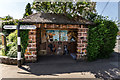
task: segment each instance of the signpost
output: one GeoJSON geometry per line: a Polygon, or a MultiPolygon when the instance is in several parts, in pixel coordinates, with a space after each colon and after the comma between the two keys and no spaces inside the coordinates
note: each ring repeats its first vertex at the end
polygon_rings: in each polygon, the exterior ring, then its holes
{"type": "Polygon", "coordinates": [[[17,37],[17,46],[18,44],[17,48],[18,46],[17,58],[18,64],[17,62],[19,68],[20,66],[21,68],[21,44],[20,33],[20,29],[24,29],[22,30],[26,29],[24,30],[29,29],[36,29],[36,26],[34,25],[20,25],[20,23],[18,23],[18,26],[14,25],[6,25],[2,28],[7,29],[17,29],[18,30],[17,37]]]}

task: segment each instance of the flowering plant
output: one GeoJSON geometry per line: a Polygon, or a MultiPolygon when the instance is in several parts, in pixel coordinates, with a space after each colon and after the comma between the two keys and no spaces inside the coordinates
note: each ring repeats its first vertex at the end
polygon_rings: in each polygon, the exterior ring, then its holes
{"type": "Polygon", "coordinates": [[[25,54],[30,55],[31,55],[31,53],[26,51],[28,51],[26,48],[25,53],[25,54]]]}

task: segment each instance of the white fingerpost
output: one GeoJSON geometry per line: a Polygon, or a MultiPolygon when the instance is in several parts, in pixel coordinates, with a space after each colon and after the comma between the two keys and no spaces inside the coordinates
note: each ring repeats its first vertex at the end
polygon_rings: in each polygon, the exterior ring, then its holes
{"type": "Polygon", "coordinates": [[[18,30],[17,39],[17,46],[18,44],[17,49],[18,49],[17,56],[17,60],[18,64],[17,62],[19,68],[20,66],[21,68],[21,45],[20,34],[20,30],[19,32],[20,27],[20,23],[18,23],[17,30],[18,30]]]}

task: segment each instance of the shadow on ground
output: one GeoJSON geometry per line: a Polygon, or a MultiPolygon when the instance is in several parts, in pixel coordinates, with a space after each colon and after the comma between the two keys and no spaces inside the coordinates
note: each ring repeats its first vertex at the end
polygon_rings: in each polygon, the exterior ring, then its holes
{"type": "MultiPolygon", "coordinates": [[[[57,76],[57,74],[71,73],[80,72],[89,72],[95,75],[96,78],[120,78],[120,69],[119,71],[120,67],[119,62],[120,61],[118,57],[120,57],[120,53],[118,53],[114,52],[109,59],[102,59],[95,61],[92,62],[82,61],[77,62],[70,57],[72,56],[49,56],[39,57],[39,61],[35,63],[27,63],[26,65],[30,67],[26,69],[26,68],[23,67],[21,68],[27,71],[31,73],[29,74],[33,74],[38,76],[43,75],[50,75],[57,76]]],[[[19,73],[22,74],[26,74],[24,73],[19,73]]]]}

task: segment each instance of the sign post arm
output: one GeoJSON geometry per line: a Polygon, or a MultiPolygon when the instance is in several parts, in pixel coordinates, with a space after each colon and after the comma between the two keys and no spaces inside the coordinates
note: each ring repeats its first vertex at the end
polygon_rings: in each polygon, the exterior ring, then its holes
{"type": "Polygon", "coordinates": [[[17,60],[18,64],[17,62],[19,68],[20,66],[21,68],[21,46],[20,33],[20,23],[18,23],[17,30],[18,30],[17,37],[17,50],[18,48],[17,55],[17,60]]]}

